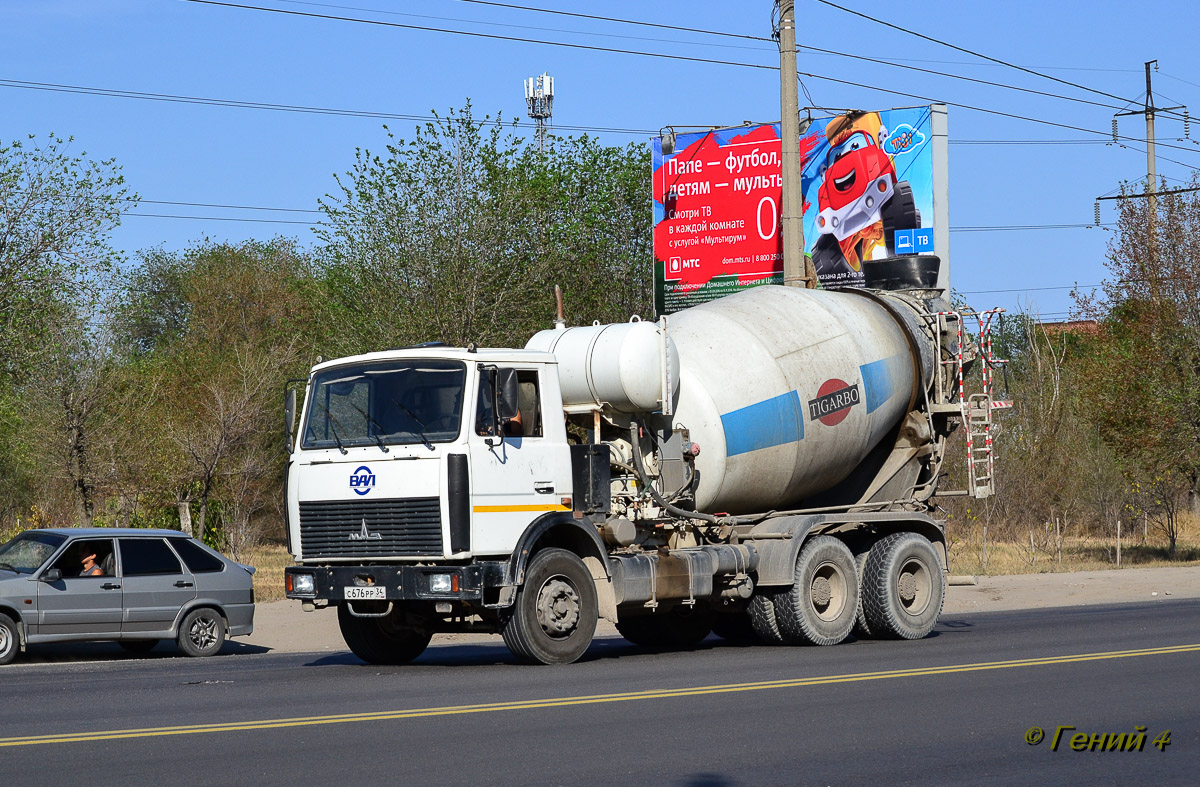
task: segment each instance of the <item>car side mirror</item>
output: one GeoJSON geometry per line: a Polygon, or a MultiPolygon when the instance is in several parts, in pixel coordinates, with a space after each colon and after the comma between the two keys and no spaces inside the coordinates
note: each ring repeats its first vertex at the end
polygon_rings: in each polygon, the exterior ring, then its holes
{"type": "Polygon", "coordinates": [[[42,573],[40,577],[40,581],[50,583],[57,582],[62,580],[62,573],[60,569],[52,568],[42,573]]]}
{"type": "Polygon", "coordinates": [[[512,369],[499,369],[498,374],[498,402],[497,413],[502,422],[509,420],[517,416],[518,411],[519,385],[516,370],[512,369]]]}

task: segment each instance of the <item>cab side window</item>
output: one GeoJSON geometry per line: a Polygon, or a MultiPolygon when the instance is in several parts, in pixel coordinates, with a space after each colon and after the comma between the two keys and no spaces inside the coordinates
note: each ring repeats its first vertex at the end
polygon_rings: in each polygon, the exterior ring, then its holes
{"type": "Polygon", "coordinates": [[[70,543],[50,568],[57,568],[64,578],[111,576],[115,574],[112,539],[79,539],[70,543]]]}
{"type": "Polygon", "coordinates": [[[124,538],[119,541],[123,577],[162,574],[182,574],[182,567],[179,560],[162,539],[156,538],[124,538]]]}
{"type": "MultiPolygon", "coordinates": [[[[503,435],[507,437],[542,437],[542,426],[538,374],[537,370],[517,370],[518,392],[518,411],[516,416],[502,424],[503,435]]],[[[476,435],[494,435],[492,391],[494,371],[485,369],[480,377],[476,413],[476,435]]]]}

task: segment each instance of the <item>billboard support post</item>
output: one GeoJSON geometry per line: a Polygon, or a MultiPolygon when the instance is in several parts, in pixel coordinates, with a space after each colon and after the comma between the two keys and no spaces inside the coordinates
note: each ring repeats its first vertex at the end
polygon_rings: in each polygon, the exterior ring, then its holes
{"type": "Polygon", "coordinates": [[[948,160],[948,121],[947,106],[943,104],[932,104],[930,108],[931,145],[933,158],[932,177],[932,185],[934,244],[942,263],[939,273],[938,288],[949,292],[950,257],[949,252],[948,160]]]}
{"type": "Polygon", "coordinates": [[[780,70],[782,175],[783,187],[781,212],[784,285],[815,287],[815,277],[810,277],[804,257],[803,210],[801,191],[801,164],[799,148],[799,122],[797,58],[794,0],[778,0],[780,10],[779,33],[780,70]]]}

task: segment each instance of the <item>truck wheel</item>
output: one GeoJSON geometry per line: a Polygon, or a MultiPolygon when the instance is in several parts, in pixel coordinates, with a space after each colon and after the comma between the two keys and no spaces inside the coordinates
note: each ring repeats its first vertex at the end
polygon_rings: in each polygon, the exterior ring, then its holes
{"type": "Polygon", "coordinates": [[[580,658],[590,645],[598,621],[598,607],[595,585],[590,573],[578,556],[561,548],[547,548],[536,553],[526,569],[525,581],[501,628],[503,639],[514,656],[527,663],[554,664],[569,664],[580,658]]]}
{"type": "Polygon", "coordinates": [[[907,181],[898,181],[895,186],[892,198],[882,207],[881,218],[883,225],[886,249],[889,256],[895,256],[895,231],[900,230],[917,229],[921,227],[921,218],[920,211],[916,208],[911,186],[907,181]]]}
{"type": "Polygon", "coordinates": [[[845,544],[835,537],[822,535],[812,538],[804,545],[797,559],[793,585],[775,598],[774,605],[779,628],[787,644],[834,645],[845,639],[853,628],[858,600],[858,578],[853,555],[845,544]]]}
{"type": "Polygon", "coordinates": [[[8,616],[0,613],[0,665],[8,664],[14,660],[20,648],[20,639],[16,623],[8,616]]]}
{"type": "Polygon", "coordinates": [[[187,655],[194,657],[205,657],[213,655],[219,651],[225,640],[225,620],[217,610],[210,608],[198,608],[188,613],[180,624],[177,636],[178,647],[187,655]]]}
{"type": "Polygon", "coordinates": [[[715,634],[728,642],[744,644],[758,642],[758,637],[754,629],[750,615],[747,610],[734,613],[714,614],[712,630],[715,634]]]}
{"type": "Polygon", "coordinates": [[[344,640],[353,653],[365,662],[380,665],[399,665],[409,663],[426,649],[432,637],[432,631],[423,618],[396,606],[390,614],[381,618],[366,618],[354,616],[350,611],[348,603],[338,605],[338,617],[339,627],[344,640]]]}
{"type": "Polygon", "coordinates": [[[945,578],[936,550],[927,538],[915,533],[893,533],[880,541],[871,549],[864,568],[863,585],[863,608],[869,627],[876,636],[907,639],[919,639],[928,635],[934,627],[941,612],[945,594],[945,578]]]}
{"type": "Polygon", "coordinates": [[[869,550],[855,555],[855,560],[860,589],[853,632],[854,636],[859,639],[866,639],[874,637],[863,610],[863,601],[864,595],[862,583],[866,561],[869,555],[869,550]]]}
{"type": "Polygon", "coordinates": [[[690,606],[679,605],[664,612],[619,617],[617,625],[618,632],[625,638],[636,645],[649,648],[669,648],[694,646],[704,640],[712,630],[712,615],[708,610],[690,606]]]}
{"type": "Polygon", "coordinates": [[[757,590],[751,600],[748,608],[753,631],[763,643],[776,645],[784,644],[784,639],[777,620],[773,599],[777,596],[777,591],[757,590]]]}

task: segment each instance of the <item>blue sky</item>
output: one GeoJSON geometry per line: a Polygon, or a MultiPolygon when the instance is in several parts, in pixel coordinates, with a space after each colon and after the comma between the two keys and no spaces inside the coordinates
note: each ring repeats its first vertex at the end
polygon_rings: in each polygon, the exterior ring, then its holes
{"type": "MultiPolygon", "coordinates": [[[[524,116],[522,79],[548,70],[556,79],[554,121],[560,125],[634,129],[779,120],[778,73],[769,69],[691,62],[311,18],[170,0],[0,0],[0,28],[7,32],[0,61],[0,139],[73,134],[77,151],[118,159],[130,184],[146,200],[313,210],[353,161],[356,147],[382,149],[385,121],[401,137],[411,137],[414,121],[343,117],[129,99],[13,87],[15,81],[425,116],[473,101],[477,114],[524,116]]],[[[845,0],[841,3],[896,25],[1122,98],[1116,100],[980,60],[809,0],[798,0],[800,44],[893,61],[938,73],[930,74],[801,50],[799,71],[1104,132],[1126,98],[1139,108],[1145,91],[1143,61],[1159,60],[1153,83],[1158,106],[1186,104],[1200,114],[1200,70],[1195,66],[1194,43],[1200,8],[1187,0],[1075,4],[1016,0],[1004,4],[935,0],[906,4],[845,0]],[[964,82],[942,74],[955,74],[1112,105],[1098,106],[964,82]]],[[[1094,198],[1145,176],[1146,156],[1139,143],[1104,144],[1105,137],[950,106],[950,201],[952,282],[976,306],[1032,307],[1048,319],[1063,317],[1071,305],[1066,286],[1101,282],[1108,233],[1103,228],[972,232],[963,228],[1092,223],[1094,198]],[[1092,144],[998,144],[994,141],[1085,140],[1092,144]]],[[[773,43],[567,17],[457,0],[346,0],[322,4],[260,0],[249,4],[295,11],[771,66],[779,62],[773,43]]],[[[177,219],[127,216],[112,240],[127,253],[155,246],[178,250],[204,238],[223,240],[290,235],[312,244],[311,229],[301,224],[222,221],[218,218],[315,221],[318,215],[144,203],[136,212],[209,218],[177,219]]],[[[513,0],[517,4],[763,37],[771,34],[771,0],[572,3],[562,0],[513,0]]],[[[1200,146],[1183,137],[1181,121],[1158,117],[1159,172],[1177,185],[1200,166],[1200,146]]],[[[922,103],[911,98],[804,77],[814,105],[878,109],[922,103]]],[[[601,133],[603,142],[648,144],[649,133],[601,133]]],[[[1122,135],[1144,137],[1142,117],[1122,118],[1122,135]]],[[[1112,222],[1114,202],[1102,203],[1102,222],[1112,222]]]]}

